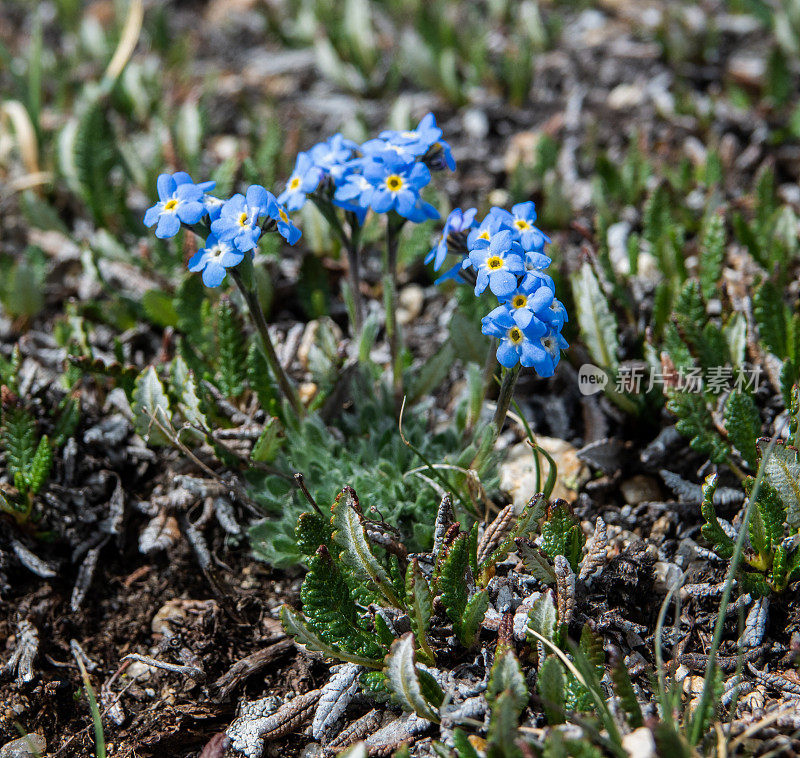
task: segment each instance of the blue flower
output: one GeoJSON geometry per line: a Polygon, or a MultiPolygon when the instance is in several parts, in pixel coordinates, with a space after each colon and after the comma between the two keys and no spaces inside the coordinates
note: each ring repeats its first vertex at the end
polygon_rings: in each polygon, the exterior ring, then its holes
{"type": "Polygon", "coordinates": [[[244,257],[244,253],[237,250],[228,242],[221,241],[212,233],[206,240],[205,247],[197,252],[188,262],[188,270],[194,272],[202,272],[203,283],[208,287],[218,287],[225,278],[227,269],[238,265],[244,257]]]}
{"type": "Polygon", "coordinates": [[[341,207],[353,206],[365,209],[369,208],[371,199],[375,189],[374,185],[360,172],[361,166],[360,161],[357,165],[353,165],[340,179],[334,193],[334,202],[341,207]]]}
{"type": "Polygon", "coordinates": [[[561,350],[569,347],[560,333],[551,329],[543,330],[540,323],[534,324],[526,328],[520,327],[516,322],[510,309],[501,306],[482,319],[482,333],[498,338],[499,342],[496,355],[499,363],[508,369],[519,363],[525,367],[532,367],[542,377],[551,377],[560,359],[561,350]]]}
{"type": "Polygon", "coordinates": [[[300,239],[301,233],[291,220],[282,205],[273,198],[271,198],[268,205],[268,214],[271,219],[276,222],[277,231],[283,236],[290,245],[293,245],[300,239]]]}
{"type": "Polygon", "coordinates": [[[441,139],[443,131],[437,127],[434,115],[428,112],[422,119],[415,129],[406,131],[386,130],[380,134],[380,141],[372,141],[375,145],[370,145],[367,150],[383,150],[395,151],[403,157],[420,157],[432,170],[440,170],[447,166],[451,170],[455,170],[455,164],[449,144],[441,139]],[[383,142],[382,147],[378,142],[383,142]]]}
{"type": "Polygon", "coordinates": [[[560,332],[564,325],[568,320],[568,315],[565,306],[558,299],[553,298],[549,305],[542,313],[541,318],[555,331],[560,332]]]}
{"type": "Polygon", "coordinates": [[[309,153],[314,165],[323,171],[323,175],[329,176],[336,182],[341,177],[354,153],[359,148],[356,143],[343,137],[339,132],[327,140],[312,147],[309,153]]]}
{"type": "Polygon", "coordinates": [[[205,210],[210,222],[212,222],[219,218],[223,206],[225,201],[215,196],[211,195],[206,192],[203,196],[202,200],[205,210]]]}
{"type": "Polygon", "coordinates": [[[543,284],[535,283],[533,287],[528,287],[523,284],[514,291],[501,299],[505,306],[511,313],[515,323],[522,328],[527,329],[532,325],[543,334],[546,330],[545,324],[551,322],[552,316],[550,307],[554,300],[554,291],[543,284]]]}
{"type": "Polygon", "coordinates": [[[148,227],[156,225],[155,235],[160,239],[172,237],[179,231],[182,223],[190,225],[198,223],[206,212],[203,202],[204,193],[215,186],[214,182],[193,183],[190,176],[185,172],[178,172],[172,175],[163,172],[157,179],[158,202],[147,210],[144,217],[144,224],[148,227]]]}
{"type": "Polygon", "coordinates": [[[473,266],[477,272],[477,277],[475,287],[475,295],[481,295],[488,285],[493,294],[502,297],[510,295],[518,286],[518,275],[523,275],[525,271],[521,249],[510,231],[504,230],[494,235],[488,247],[481,247],[470,252],[469,258],[464,261],[463,267],[473,266]]]}
{"type": "Polygon", "coordinates": [[[393,210],[405,218],[426,218],[429,214],[426,207],[421,214],[418,206],[419,194],[422,188],[430,182],[431,176],[429,169],[421,163],[407,163],[400,158],[387,155],[384,159],[371,161],[364,166],[364,176],[374,188],[369,201],[370,206],[376,213],[383,213],[393,210]]]}
{"type": "Polygon", "coordinates": [[[470,250],[488,247],[494,235],[502,231],[510,231],[516,240],[516,234],[504,224],[504,218],[500,213],[508,213],[498,208],[492,208],[487,215],[478,226],[473,228],[468,235],[467,244],[470,250]]]}
{"type": "Polygon", "coordinates": [[[297,156],[295,166],[292,174],[287,182],[284,190],[277,198],[278,202],[284,205],[288,210],[293,211],[299,210],[305,202],[307,194],[314,191],[323,177],[323,170],[315,164],[311,156],[305,152],[300,152],[297,156]]]}
{"type": "Polygon", "coordinates": [[[220,241],[230,242],[239,252],[248,252],[256,248],[261,232],[259,221],[261,217],[269,215],[268,211],[271,203],[276,203],[275,197],[269,192],[259,185],[251,185],[247,190],[245,195],[238,193],[232,197],[223,205],[219,218],[211,223],[211,230],[220,241]]]}
{"type": "Polygon", "coordinates": [[[541,252],[545,244],[551,240],[533,224],[537,217],[534,201],[515,204],[512,208],[511,213],[505,212],[507,216],[506,224],[519,234],[519,241],[525,251],[541,252]]]}
{"type": "Polygon", "coordinates": [[[445,222],[440,240],[436,246],[429,252],[424,261],[427,264],[433,261],[433,271],[439,271],[447,255],[450,251],[448,245],[455,248],[453,252],[466,252],[466,233],[472,228],[477,210],[473,208],[463,211],[459,208],[455,208],[448,216],[445,222]]]}

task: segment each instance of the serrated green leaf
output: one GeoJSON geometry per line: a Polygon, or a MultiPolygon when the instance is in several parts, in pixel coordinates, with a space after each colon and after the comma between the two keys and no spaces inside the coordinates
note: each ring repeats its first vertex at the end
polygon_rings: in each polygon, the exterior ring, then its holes
{"type": "Polygon", "coordinates": [[[477,635],[489,604],[488,592],[485,588],[473,594],[470,598],[466,605],[459,624],[456,629],[460,641],[465,647],[470,648],[475,643],[477,635]]]}
{"type": "Polygon", "coordinates": [[[395,593],[388,574],[376,559],[369,544],[362,522],[362,518],[351,490],[347,488],[337,497],[331,509],[332,513],[331,524],[334,530],[333,541],[341,548],[340,559],[358,575],[373,582],[378,589],[390,604],[398,608],[403,607],[395,593]]]}
{"type": "Polygon", "coordinates": [[[413,634],[409,632],[394,642],[386,658],[385,669],[388,685],[397,703],[405,710],[415,713],[422,718],[438,723],[439,719],[437,714],[425,698],[422,693],[414,658],[413,634]]]}
{"type": "Polygon", "coordinates": [[[23,491],[27,489],[31,462],[36,451],[35,434],[35,422],[27,411],[19,407],[13,407],[3,411],[2,444],[6,454],[6,467],[11,478],[17,488],[23,491]]]}
{"type": "MultiPolygon", "coordinates": [[[[528,613],[527,626],[528,629],[539,634],[549,641],[553,641],[555,637],[557,621],[557,610],[552,598],[550,592],[546,592],[536,599],[533,603],[528,613]]],[[[536,638],[529,634],[528,642],[534,645],[537,641],[536,638]]]]}
{"type": "Polygon", "coordinates": [[[583,339],[593,359],[602,368],[615,375],[619,365],[618,355],[619,340],[616,320],[601,289],[590,263],[585,262],[577,273],[573,275],[571,280],[578,321],[583,339]]]}
{"type": "Polygon", "coordinates": [[[554,567],[543,550],[529,540],[519,540],[517,543],[518,552],[528,572],[541,582],[547,585],[553,585],[557,582],[554,567]]]}
{"type": "Polygon", "coordinates": [[[276,418],[272,418],[266,424],[251,452],[251,459],[256,462],[269,463],[273,462],[286,439],[281,436],[282,427],[276,418]]]}
{"type": "Polygon", "coordinates": [[[729,448],[714,427],[712,416],[706,404],[704,396],[700,393],[680,391],[670,391],[668,401],[666,405],[667,409],[677,417],[676,428],[683,436],[690,438],[690,446],[698,452],[708,454],[713,463],[724,463],[729,455],[729,448]]]}
{"type": "Polygon", "coordinates": [[[495,701],[492,708],[489,725],[487,732],[487,745],[485,751],[487,758],[521,758],[522,754],[516,743],[518,737],[519,715],[514,694],[504,690],[495,701]]]}
{"type": "Polygon", "coordinates": [[[542,550],[553,560],[558,555],[565,556],[576,573],[580,563],[585,539],[579,521],[572,513],[566,501],[556,501],[548,508],[547,517],[542,525],[541,536],[542,550]]]}
{"type": "Polygon", "coordinates": [[[194,376],[182,356],[177,355],[172,363],[171,372],[172,386],[177,397],[180,410],[186,422],[192,426],[204,429],[208,429],[208,423],[200,405],[200,399],[197,393],[197,388],[194,376]]]}
{"type": "Polygon", "coordinates": [[[412,630],[421,654],[424,655],[425,661],[431,665],[435,665],[435,657],[428,643],[427,634],[432,613],[432,594],[427,580],[422,573],[416,557],[408,565],[406,575],[406,602],[412,630]]]}
{"type": "Polygon", "coordinates": [[[326,642],[308,626],[302,616],[285,604],[281,610],[281,620],[285,632],[308,650],[314,652],[319,652],[328,657],[345,661],[371,668],[381,668],[382,662],[350,653],[326,642]]]}
{"type": "Polygon", "coordinates": [[[28,488],[32,494],[38,494],[44,484],[50,473],[53,457],[51,447],[47,436],[45,435],[40,438],[38,445],[31,461],[30,468],[27,476],[28,484],[28,488]]]}
{"type": "Polygon", "coordinates": [[[236,398],[243,392],[247,371],[246,358],[247,354],[245,343],[243,324],[239,315],[235,313],[228,299],[222,299],[216,307],[216,330],[218,358],[217,363],[217,385],[220,391],[228,398],[236,398]]]}
{"type": "Polygon", "coordinates": [[[753,296],[753,314],[757,323],[761,342],[773,353],[781,359],[788,358],[787,324],[789,313],[783,301],[783,293],[771,280],[764,280],[756,290],[753,296]]]}
{"type": "Polygon", "coordinates": [[[726,402],[724,415],[726,428],[731,442],[754,472],[758,466],[756,450],[756,442],[761,432],[761,419],[757,408],[751,396],[745,393],[734,391],[729,394],[726,402]]]}
{"type": "Polygon", "coordinates": [[[132,410],[134,414],[134,423],[137,433],[145,439],[150,445],[170,445],[170,440],[160,426],[170,430],[172,423],[172,415],[167,394],[153,366],[148,366],[136,379],[133,394],[132,410]]]}
{"type": "MultiPolygon", "coordinates": [[[[798,450],[779,441],[775,444],[764,465],[764,480],[777,491],[786,509],[786,520],[791,530],[796,530],[800,525],[800,462],[798,458],[798,450]]],[[[758,449],[762,457],[766,455],[769,447],[769,441],[763,438],[758,441],[758,449]]]]}
{"type": "Polygon", "coordinates": [[[305,512],[299,516],[295,532],[295,537],[299,551],[309,557],[314,555],[320,546],[324,545],[329,548],[332,533],[329,521],[316,512],[305,512]]]}
{"type": "Polygon", "coordinates": [[[706,522],[701,528],[701,534],[711,544],[713,549],[720,558],[726,559],[732,556],[734,548],[734,542],[723,529],[717,518],[713,502],[718,480],[716,472],[707,476],[703,486],[703,497],[701,505],[701,512],[706,522]]]}
{"type": "Polygon", "coordinates": [[[700,246],[699,265],[699,277],[704,298],[709,300],[717,296],[718,284],[721,277],[726,242],[724,218],[721,213],[715,212],[706,217],[700,246]]]}
{"type": "Polygon", "coordinates": [[[619,699],[621,707],[627,716],[628,725],[633,729],[637,729],[643,725],[644,721],[641,707],[636,696],[624,658],[620,654],[611,669],[611,675],[616,695],[619,699]]]}
{"type": "Polygon", "coordinates": [[[447,547],[440,558],[435,581],[436,591],[455,629],[460,630],[462,621],[468,598],[468,584],[466,578],[469,568],[468,545],[468,535],[462,533],[447,547]]]}
{"type": "Polygon", "coordinates": [[[547,718],[549,724],[554,725],[564,723],[565,719],[565,687],[564,676],[561,663],[555,655],[549,655],[542,663],[538,670],[537,686],[547,718]]]}
{"type": "Polygon", "coordinates": [[[505,691],[510,692],[520,713],[528,702],[529,694],[524,674],[519,661],[513,650],[507,646],[498,650],[491,670],[486,692],[487,701],[491,704],[495,700],[505,691]]]}

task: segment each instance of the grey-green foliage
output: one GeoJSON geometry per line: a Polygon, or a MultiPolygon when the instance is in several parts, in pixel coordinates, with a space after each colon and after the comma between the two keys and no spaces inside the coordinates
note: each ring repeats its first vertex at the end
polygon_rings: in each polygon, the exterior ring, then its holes
{"type": "MultiPolygon", "coordinates": [[[[301,472],[310,491],[318,502],[329,502],[345,482],[353,487],[365,502],[374,503],[387,521],[398,526],[408,544],[416,549],[430,547],[430,531],[438,501],[436,490],[409,471],[424,465],[413,450],[404,444],[399,432],[392,397],[383,389],[375,389],[367,375],[355,377],[352,406],[328,425],[315,413],[300,422],[286,421],[287,443],[273,462],[274,467],[283,472],[301,472]]],[[[306,505],[291,479],[254,470],[249,476],[253,499],[264,508],[267,518],[250,529],[251,541],[255,554],[274,565],[293,565],[302,560],[294,542],[294,524],[306,505]]],[[[412,409],[404,414],[403,435],[431,462],[455,461],[463,447],[456,424],[434,433],[430,430],[426,414],[412,409]]],[[[489,477],[483,485],[493,486],[489,477]]]]}

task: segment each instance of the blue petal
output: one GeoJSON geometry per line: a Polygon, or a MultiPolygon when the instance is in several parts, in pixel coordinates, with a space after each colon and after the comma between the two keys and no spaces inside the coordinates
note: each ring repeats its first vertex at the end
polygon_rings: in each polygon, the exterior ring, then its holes
{"type": "Polygon", "coordinates": [[[511,368],[519,362],[519,353],[517,348],[509,340],[502,340],[498,346],[496,356],[499,363],[506,368],[511,368]]]}
{"type": "Polygon", "coordinates": [[[203,271],[202,278],[203,282],[206,286],[211,288],[219,286],[225,278],[226,274],[226,270],[224,267],[217,263],[212,262],[207,265],[203,271]]]}
{"type": "Polygon", "coordinates": [[[180,229],[181,225],[176,213],[166,213],[160,215],[155,233],[156,237],[163,239],[172,237],[176,235],[180,229]]]}

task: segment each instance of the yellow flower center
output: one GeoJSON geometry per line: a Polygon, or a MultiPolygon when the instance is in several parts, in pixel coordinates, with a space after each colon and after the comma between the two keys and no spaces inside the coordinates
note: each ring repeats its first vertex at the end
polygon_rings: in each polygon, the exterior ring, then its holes
{"type": "Polygon", "coordinates": [[[507,336],[509,340],[512,344],[516,345],[522,342],[524,338],[523,334],[518,327],[515,326],[508,330],[507,336]]]}
{"type": "Polygon", "coordinates": [[[478,236],[479,239],[489,240],[490,236],[488,231],[484,230],[478,236]]]}
{"type": "Polygon", "coordinates": [[[279,208],[279,216],[282,221],[286,223],[288,223],[291,221],[285,211],[281,208],[280,210],[279,208]]]}
{"type": "Polygon", "coordinates": [[[170,199],[165,203],[164,210],[172,212],[178,205],[179,200],[175,199],[170,199]]]}
{"type": "Polygon", "coordinates": [[[504,260],[499,256],[493,256],[487,259],[486,265],[489,269],[493,270],[497,270],[503,268],[504,264],[504,260]]]}
{"type": "Polygon", "coordinates": [[[393,192],[399,191],[403,186],[404,182],[402,177],[396,174],[392,174],[386,178],[386,185],[389,190],[393,192]]]}
{"type": "Polygon", "coordinates": [[[521,294],[515,296],[512,300],[513,307],[518,309],[527,306],[527,297],[521,294]]]}
{"type": "Polygon", "coordinates": [[[247,225],[248,215],[246,212],[242,212],[239,217],[238,222],[239,226],[245,226],[247,225]]]}
{"type": "Polygon", "coordinates": [[[297,177],[296,177],[292,179],[291,180],[289,186],[290,190],[294,190],[298,188],[301,184],[301,180],[297,177]]]}
{"type": "Polygon", "coordinates": [[[530,228],[529,223],[523,219],[517,219],[514,223],[517,229],[522,230],[526,230],[530,228]]]}

